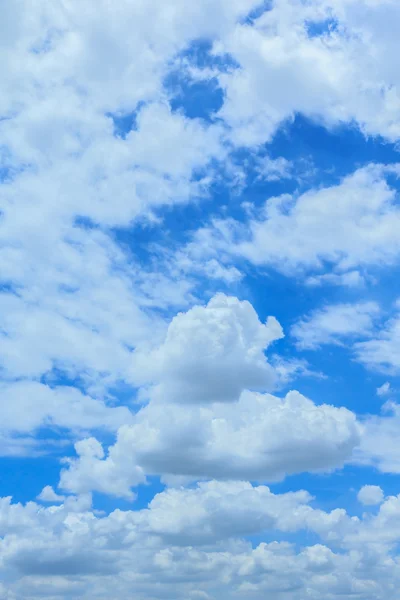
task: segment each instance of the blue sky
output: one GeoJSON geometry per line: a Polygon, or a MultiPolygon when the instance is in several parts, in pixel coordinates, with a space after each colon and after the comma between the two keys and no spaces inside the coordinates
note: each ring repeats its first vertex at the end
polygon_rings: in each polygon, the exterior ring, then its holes
{"type": "Polygon", "coordinates": [[[39,3],[35,9],[24,0],[4,10],[2,37],[3,91],[0,96],[1,219],[0,224],[0,570],[0,600],[79,598],[85,600],[134,597],[139,600],[258,600],[269,597],[285,600],[399,598],[400,480],[400,286],[398,277],[400,256],[400,83],[397,66],[400,8],[396,0],[278,0],[262,3],[252,0],[202,0],[197,3],[123,0],[113,8],[105,1],[39,3]]]}

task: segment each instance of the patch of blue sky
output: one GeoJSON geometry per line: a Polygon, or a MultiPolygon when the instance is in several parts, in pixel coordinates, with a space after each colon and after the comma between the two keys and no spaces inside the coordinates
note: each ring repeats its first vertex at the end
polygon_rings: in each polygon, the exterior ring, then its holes
{"type": "Polygon", "coordinates": [[[255,535],[247,535],[242,537],[247,541],[250,542],[253,548],[255,548],[261,544],[266,543],[266,544],[273,543],[282,543],[291,544],[294,552],[300,552],[305,546],[312,546],[321,542],[319,536],[311,531],[306,529],[295,532],[285,532],[274,529],[266,529],[266,530],[255,535]]]}
{"type": "Polygon", "coordinates": [[[108,495],[96,492],[93,495],[93,505],[97,510],[101,510],[108,514],[115,510],[139,510],[147,508],[149,504],[156,494],[161,493],[166,487],[157,476],[147,476],[147,482],[131,489],[136,496],[134,500],[112,497],[108,495]]]}
{"type": "Polygon", "coordinates": [[[132,131],[137,130],[137,118],[140,111],[146,103],[142,102],[139,102],[134,111],[115,113],[106,113],[106,116],[112,120],[114,128],[114,135],[122,139],[126,139],[127,135],[132,131]]]}
{"type": "Polygon", "coordinates": [[[242,22],[249,25],[253,25],[255,21],[261,17],[264,13],[272,9],[274,4],[273,0],[262,0],[259,4],[242,19],[242,22]]]}
{"type": "Polygon", "coordinates": [[[169,76],[165,83],[167,90],[171,95],[170,104],[172,110],[182,112],[187,118],[200,118],[210,122],[214,121],[219,109],[222,107],[224,95],[223,90],[219,87],[217,79],[213,78],[206,80],[193,80],[182,77],[180,72],[178,71],[169,76]]]}
{"type": "MultiPolygon", "coordinates": [[[[330,472],[324,473],[304,473],[290,476],[278,483],[269,484],[269,487],[274,494],[281,494],[303,489],[308,491],[314,498],[309,505],[313,507],[329,512],[338,508],[344,508],[353,516],[361,517],[366,508],[357,500],[357,494],[361,487],[368,485],[380,486],[386,496],[398,495],[400,491],[400,475],[394,474],[383,474],[376,469],[368,466],[358,466],[349,464],[330,472]]],[[[372,513],[378,509],[370,505],[367,510],[372,513]]]]}
{"type": "MultiPolygon", "coordinates": [[[[25,503],[33,500],[47,484],[56,487],[59,480],[60,468],[60,456],[51,455],[37,457],[36,455],[20,457],[10,457],[4,456],[0,457],[0,497],[13,496],[13,501],[25,503]]],[[[63,448],[62,457],[64,453],[65,448],[63,448]]]]}
{"type": "Polygon", "coordinates": [[[339,25],[337,20],[332,17],[317,21],[310,21],[306,23],[307,31],[309,37],[318,37],[331,34],[337,31],[339,25]]]}
{"type": "MultiPolygon", "coordinates": [[[[175,60],[184,64],[189,64],[200,69],[216,69],[221,72],[229,71],[234,68],[238,68],[238,63],[234,60],[232,56],[226,53],[220,54],[215,54],[213,51],[213,45],[210,40],[204,39],[199,39],[194,41],[183,51],[178,54],[175,60]]],[[[173,68],[171,72],[175,72],[173,68]]]]}

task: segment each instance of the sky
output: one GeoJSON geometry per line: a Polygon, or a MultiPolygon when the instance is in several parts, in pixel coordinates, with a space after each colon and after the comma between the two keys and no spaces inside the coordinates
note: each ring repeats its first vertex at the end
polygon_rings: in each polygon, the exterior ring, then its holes
{"type": "Polygon", "coordinates": [[[0,600],[387,600],[400,600],[400,145],[399,0],[118,0],[15,0],[2,3],[0,26],[1,87],[0,96],[0,600]]]}

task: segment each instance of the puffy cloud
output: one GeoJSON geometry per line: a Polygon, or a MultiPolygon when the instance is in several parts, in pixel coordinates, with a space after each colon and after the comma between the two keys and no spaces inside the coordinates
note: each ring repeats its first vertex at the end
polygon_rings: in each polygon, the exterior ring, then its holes
{"type": "Polygon", "coordinates": [[[384,495],[382,490],[379,486],[371,485],[365,485],[358,491],[357,497],[360,503],[364,505],[375,505],[383,503],[384,495]]]}
{"type": "Polygon", "coordinates": [[[325,405],[318,406],[297,392],[290,392],[283,399],[267,394],[244,392],[237,403],[223,403],[206,406],[187,405],[184,411],[179,405],[150,402],[135,415],[133,425],[120,427],[116,443],[109,448],[107,457],[103,459],[101,447],[96,443],[96,452],[88,453],[85,448],[89,441],[82,441],[77,447],[78,458],[70,460],[70,467],[61,473],[60,487],[76,492],[92,489],[130,497],[130,487],[137,484],[137,471],[140,467],[146,474],[157,474],[167,478],[182,477],[192,479],[249,479],[261,481],[281,480],[286,474],[331,469],[341,465],[351,454],[359,439],[358,426],[354,415],[346,409],[325,405]]]}
{"type": "Polygon", "coordinates": [[[145,482],[146,478],[142,468],[134,460],[132,456],[126,456],[124,453],[126,449],[122,448],[122,453],[119,445],[111,448],[106,460],[102,445],[94,438],[87,438],[75,443],[75,449],[80,459],[64,459],[64,463],[70,465],[67,470],[62,471],[61,480],[61,487],[65,489],[79,489],[81,493],[88,493],[94,490],[107,494],[123,497],[133,501],[136,495],[131,492],[132,487],[145,482]]]}
{"type": "Polygon", "coordinates": [[[195,488],[185,489],[168,489],[154,497],[149,506],[148,511],[144,512],[142,526],[150,533],[161,536],[165,541],[175,545],[202,545],[232,537],[244,536],[274,530],[285,532],[292,532],[307,528],[325,536],[330,529],[335,530],[343,526],[349,528],[348,518],[344,511],[336,510],[329,513],[313,508],[309,505],[313,498],[305,491],[291,492],[283,494],[273,494],[267,486],[253,486],[247,482],[223,482],[211,481],[206,483],[199,483],[195,488]]]}
{"type": "Polygon", "coordinates": [[[132,420],[132,414],[127,407],[109,406],[103,401],[84,394],[74,387],[60,386],[53,388],[38,382],[22,381],[7,383],[0,386],[2,401],[0,408],[0,431],[11,433],[32,433],[41,427],[59,427],[83,432],[92,429],[116,430],[121,425],[132,420]]]}
{"type": "Polygon", "coordinates": [[[269,317],[264,325],[260,321],[251,303],[217,293],[205,306],[195,306],[185,313],[180,313],[170,322],[164,343],[148,356],[139,354],[135,368],[145,374],[151,380],[160,382],[150,393],[152,399],[163,402],[194,403],[236,402],[244,389],[265,390],[274,386],[276,377],[273,369],[267,362],[264,352],[272,342],[283,337],[282,327],[274,317],[269,317]]]}
{"type": "Polygon", "coordinates": [[[351,0],[303,2],[299,5],[295,0],[277,0],[249,25],[238,24],[234,30],[215,44],[215,53],[229,53],[240,67],[218,77],[226,92],[226,100],[220,112],[232,129],[232,137],[236,143],[252,145],[271,139],[280,123],[301,113],[331,126],[354,121],[366,134],[381,135],[393,141],[399,138],[400,126],[397,111],[400,81],[391,58],[400,52],[394,25],[400,19],[399,6],[392,0],[377,2],[351,0]]]}
{"type": "Polygon", "coordinates": [[[379,306],[374,302],[362,302],[355,304],[344,304],[328,305],[322,309],[316,310],[309,315],[299,321],[292,327],[291,332],[292,336],[296,339],[296,343],[299,348],[308,349],[314,349],[319,347],[323,344],[341,344],[342,340],[357,337],[361,337],[371,333],[374,326],[374,320],[380,312],[379,306]]]}
{"type": "MultiPolygon", "coordinates": [[[[398,55],[397,1],[351,0],[300,2],[277,0],[263,11],[254,0],[118,2],[69,0],[61,3],[16,1],[4,7],[0,27],[4,86],[0,89],[2,199],[0,241],[0,351],[1,371],[0,448],[2,454],[34,453],[64,440],[44,440],[43,428],[61,428],[67,437],[118,431],[116,443],[107,449],[93,436],[76,443],[77,456],[65,464],[60,484],[82,495],[64,497],[47,485],[37,498],[47,506],[29,502],[24,506],[4,497],[0,502],[0,599],[135,598],[139,600],[279,597],[379,600],[399,597],[400,572],[395,549],[399,535],[399,497],[386,498],[377,515],[357,520],[340,508],[328,513],[317,509],[307,491],[275,495],[267,487],[230,479],[276,480],[292,473],[333,469],[349,459],[358,443],[360,427],[351,411],[313,402],[293,391],[282,398],[263,393],[308,366],[295,358],[266,360],[265,349],[283,333],[273,317],[262,323],[249,303],[219,294],[203,307],[194,296],[194,276],[233,285],[243,276],[228,256],[239,256],[290,273],[310,269],[315,281],[356,287],[366,266],[397,263],[399,215],[392,177],[399,169],[369,166],[329,188],[271,200],[260,214],[250,212],[248,225],[216,221],[213,233],[202,230],[198,237],[208,248],[178,251],[161,273],[149,246],[149,261],[134,258],[136,237],[125,230],[132,222],[157,224],[162,208],[202,198],[234,145],[263,143],[297,111],[328,125],[354,121],[367,133],[398,139],[398,68],[390,58],[398,55]],[[191,77],[214,77],[223,92],[223,104],[216,120],[194,119],[170,107],[164,82],[171,69],[184,64],[191,77]],[[176,483],[215,478],[192,487],[164,490],[144,510],[101,513],[91,508],[91,490],[134,500],[132,488],[144,482],[149,474],[176,483]],[[265,533],[271,539],[304,528],[324,542],[299,549],[285,541],[252,545],[239,537],[265,533]],[[113,397],[120,382],[149,402],[134,414],[113,397]],[[207,69],[192,68],[196,40],[210,40],[207,69]],[[168,324],[170,311],[187,310],[168,324]]],[[[397,407],[392,416],[364,418],[358,460],[396,472],[397,407]]],[[[392,321],[376,339],[382,347],[356,347],[369,364],[395,364],[392,321]]],[[[295,175],[295,168],[284,156],[258,163],[258,175],[270,181],[295,175]]],[[[353,333],[347,318],[330,328],[319,314],[323,335],[312,345],[353,333]]],[[[375,311],[357,313],[354,327],[369,333],[375,311]]]]}
{"type": "Polygon", "coordinates": [[[145,600],[149,598],[162,599],[173,589],[176,598],[249,597],[262,598],[267,593],[278,593],[289,599],[295,589],[297,598],[319,597],[329,587],[328,600],[357,594],[362,599],[383,600],[389,592],[396,598],[400,576],[398,561],[390,553],[398,535],[399,497],[388,497],[381,506],[377,515],[365,515],[362,520],[352,518],[343,511],[324,512],[309,506],[310,497],[305,491],[274,496],[266,487],[255,487],[246,482],[210,483],[188,490],[168,490],[157,495],[148,508],[136,511],[115,511],[105,516],[92,511],[89,498],[70,498],[59,506],[41,507],[32,502],[25,505],[12,503],[9,497],[0,500],[0,527],[2,538],[2,569],[5,598],[34,598],[38,596],[59,599],[78,594],[84,598],[122,598],[132,592],[145,600]],[[298,530],[305,527],[310,528],[325,539],[330,530],[340,534],[333,542],[341,551],[330,548],[330,541],[302,547],[299,551],[288,541],[262,543],[253,548],[249,542],[228,537],[267,530],[274,533],[298,530]]]}

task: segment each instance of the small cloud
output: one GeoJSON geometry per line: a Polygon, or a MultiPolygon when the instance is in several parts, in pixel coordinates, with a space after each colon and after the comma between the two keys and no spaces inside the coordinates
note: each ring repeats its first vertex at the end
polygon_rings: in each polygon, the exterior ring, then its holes
{"type": "Polygon", "coordinates": [[[343,286],[352,288],[357,287],[363,287],[365,284],[365,278],[361,275],[359,271],[355,270],[344,273],[339,274],[333,273],[329,273],[321,275],[308,277],[305,281],[306,285],[315,287],[320,286],[326,284],[330,285],[343,286]]]}
{"type": "Polygon", "coordinates": [[[318,379],[326,379],[326,375],[320,372],[310,369],[309,364],[306,360],[293,358],[291,359],[286,359],[276,354],[272,356],[270,361],[276,372],[278,377],[277,385],[277,389],[280,389],[292,381],[301,377],[310,377],[318,379]]]}
{"type": "Polygon", "coordinates": [[[364,505],[377,505],[382,503],[384,499],[384,495],[383,491],[379,486],[371,485],[364,485],[359,491],[357,497],[359,502],[364,505]]]}
{"type": "Polygon", "coordinates": [[[389,382],[385,382],[383,385],[377,388],[376,392],[379,397],[383,397],[393,393],[393,391],[391,387],[389,382]]]}
{"type": "Polygon", "coordinates": [[[277,181],[281,179],[291,179],[293,176],[293,163],[282,157],[276,159],[272,159],[267,156],[260,160],[257,170],[258,172],[258,179],[262,179],[268,181],[277,181]]]}
{"type": "Polygon", "coordinates": [[[316,349],[320,347],[324,344],[331,344],[342,345],[344,340],[369,335],[374,328],[375,321],[378,317],[380,312],[379,306],[374,302],[361,302],[354,304],[347,304],[345,303],[325,306],[321,309],[314,310],[294,324],[291,330],[291,335],[297,340],[296,344],[299,349],[316,349]]]}
{"type": "Polygon", "coordinates": [[[43,489],[37,497],[37,499],[43,502],[62,502],[64,501],[66,497],[64,495],[60,495],[56,493],[52,487],[52,486],[47,485],[43,489]]]}

